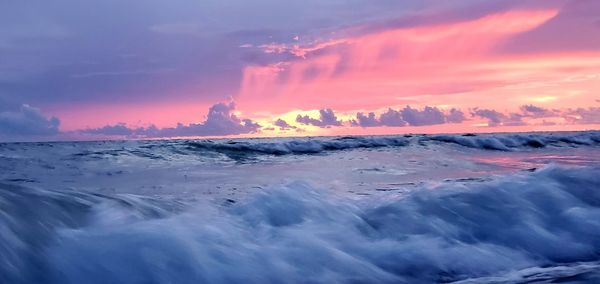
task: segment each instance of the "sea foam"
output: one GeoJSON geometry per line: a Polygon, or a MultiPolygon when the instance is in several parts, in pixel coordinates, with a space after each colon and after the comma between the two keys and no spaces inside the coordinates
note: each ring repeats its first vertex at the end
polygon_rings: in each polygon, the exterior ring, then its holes
{"type": "Polygon", "coordinates": [[[508,279],[519,277],[525,282],[541,275],[525,272],[552,270],[558,279],[567,266],[569,277],[592,278],[590,268],[600,257],[600,169],[550,166],[541,170],[499,177],[487,182],[426,184],[407,194],[380,193],[358,200],[327,191],[301,181],[260,191],[246,201],[226,202],[221,205],[205,202],[181,203],[126,195],[104,195],[8,188],[4,185],[0,191],[1,212],[0,216],[0,283],[15,283],[199,283],[364,282],[419,283],[508,279]]]}

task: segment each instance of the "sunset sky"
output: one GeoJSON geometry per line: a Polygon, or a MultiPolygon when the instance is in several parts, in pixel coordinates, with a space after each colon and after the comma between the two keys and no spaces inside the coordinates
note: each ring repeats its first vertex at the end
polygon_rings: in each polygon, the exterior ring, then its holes
{"type": "Polygon", "coordinates": [[[316,0],[294,1],[268,0],[113,0],[95,1],[63,0],[47,1],[0,1],[0,141],[86,140],[90,139],[240,136],[245,137],[368,134],[577,130],[600,129],[600,0],[467,0],[445,1],[423,0],[316,0]]]}

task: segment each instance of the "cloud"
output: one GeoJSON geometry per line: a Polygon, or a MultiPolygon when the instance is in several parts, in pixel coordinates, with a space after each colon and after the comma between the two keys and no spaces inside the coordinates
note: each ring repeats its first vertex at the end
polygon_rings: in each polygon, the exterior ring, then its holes
{"type": "Polygon", "coordinates": [[[232,1],[229,5],[217,0],[200,1],[180,0],[169,2],[158,0],[139,1],[125,0],[113,0],[85,3],[69,0],[57,0],[50,2],[38,1],[36,9],[21,1],[0,1],[0,46],[3,55],[0,64],[0,88],[17,93],[25,100],[39,106],[61,103],[67,106],[77,101],[83,104],[148,101],[167,98],[186,98],[192,92],[196,101],[207,102],[225,99],[222,94],[230,94],[239,89],[240,72],[247,63],[266,64],[277,62],[281,57],[268,56],[253,48],[238,48],[242,45],[255,47],[276,42],[293,43],[296,35],[300,34],[302,38],[318,38],[329,35],[342,27],[352,26],[374,18],[423,9],[419,3],[374,3],[364,0],[354,3],[338,0],[331,1],[311,0],[296,2],[273,0],[249,1],[232,1]],[[174,70],[166,74],[155,74],[154,70],[170,69],[174,70]],[[124,76],[87,76],[90,74],[124,74],[124,76]],[[106,42],[127,42],[123,45],[105,45],[106,42]],[[136,11],[135,19],[122,11],[136,11]],[[366,6],[370,7],[362,13],[353,12],[366,6]],[[136,57],[122,57],[132,53],[136,57]]]}
{"type": "MultiPolygon", "coordinates": [[[[474,109],[471,114],[474,116],[487,119],[488,123],[488,126],[492,127],[499,126],[520,126],[529,124],[534,125],[540,125],[545,126],[556,125],[556,122],[544,120],[541,122],[535,123],[523,121],[526,119],[557,118],[562,117],[577,124],[577,118],[582,116],[577,114],[580,110],[568,111],[567,112],[556,110],[552,110],[533,105],[524,105],[519,108],[519,112],[514,112],[504,113],[491,109],[474,109]]],[[[586,117],[587,120],[590,116],[585,111],[581,111],[586,117]]]]}
{"type": "Polygon", "coordinates": [[[480,117],[488,120],[488,126],[494,127],[497,126],[508,126],[537,125],[546,126],[557,125],[557,122],[545,120],[547,118],[563,118],[572,123],[577,124],[577,123],[584,124],[588,121],[593,121],[593,115],[590,114],[588,110],[583,109],[562,111],[554,109],[548,109],[530,104],[528,105],[524,105],[519,108],[519,112],[502,113],[492,109],[475,109],[471,112],[473,116],[480,117]],[[541,119],[544,118],[541,122],[523,121],[529,119],[541,119]]]}
{"type": "Polygon", "coordinates": [[[158,128],[154,126],[135,128],[130,128],[122,123],[97,128],[81,130],[80,133],[88,134],[112,136],[143,137],[180,137],[203,136],[221,136],[245,134],[257,132],[261,127],[259,124],[249,119],[242,119],[237,117],[233,112],[235,109],[235,102],[228,103],[218,103],[210,107],[205,121],[201,123],[193,123],[185,125],[180,123],[176,127],[158,128]]]}
{"type": "Polygon", "coordinates": [[[272,124],[280,128],[280,130],[295,129],[298,127],[294,126],[293,126],[288,123],[284,120],[280,118],[279,118],[272,124]]]}
{"type": "Polygon", "coordinates": [[[433,107],[426,106],[423,111],[418,111],[420,110],[410,108],[410,106],[408,106],[402,110],[403,118],[407,123],[413,126],[433,125],[437,124],[441,124],[445,123],[444,113],[437,108],[433,107]]]}
{"type": "Polygon", "coordinates": [[[576,1],[570,1],[560,9],[560,13],[539,27],[530,31],[516,35],[497,48],[501,51],[511,53],[550,53],[571,52],[597,50],[600,48],[600,25],[598,25],[598,14],[600,10],[600,2],[595,0],[580,0],[576,1]],[[555,35],[561,35],[559,38],[555,35]]]}
{"type": "Polygon", "coordinates": [[[119,124],[111,125],[107,125],[99,128],[89,129],[83,130],[82,132],[90,134],[104,135],[111,136],[130,136],[134,134],[136,132],[142,130],[143,132],[143,128],[137,130],[127,127],[125,123],[117,123],[119,124]]]}
{"type": "Polygon", "coordinates": [[[375,116],[375,113],[371,112],[369,112],[366,116],[364,113],[360,112],[356,114],[357,120],[352,122],[353,125],[357,125],[365,127],[370,127],[379,126],[380,122],[378,120],[375,116]]]}
{"type": "Polygon", "coordinates": [[[488,120],[488,126],[492,127],[501,126],[518,126],[525,125],[525,123],[522,119],[523,115],[516,113],[505,114],[491,109],[477,109],[477,108],[472,111],[472,115],[483,118],[488,120]]]}
{"type": "Polygon", "coordinates": [[[257,131],[261,126],[249,119],[241,119],[232,113],[235,108],[235,102],[230,102],[229,104],[219,103],[212,106],[209,110],[206,121],[200,124],[190,124],[187,128],[193,133],[201,133],[204,135],[229,135],[250,133],[257,131]]]}
{"type": "MultiPolygon", "coordinates": [[[[528,125],[547,126],[558,125],[557,121],[562,118],[570,124],[600,124],[600,107],[581,108],[561,110],[555,109],[548,109],[532,105],[524,105],[520,107],[518,112],[501,112],[495,109],[475,108],[471,110],[471,116],[486,119],[488,127],[509,126],[523,126],[528,125]],[[544,118],[544,121],[535,120],[544,118]]],[[[368,127],[372,127],[387,126],[391,127],[436,125],[450,123],[460,124],[468,120],[463,111],[459,109],[453,108],[447,111],[443,111],[435,107],[426,106],[421,110],[407,106],[402,109],[396,110],[390,108],[379,115],[373,112],[358,112],[355,119],[350,121],[351,126],[368,127]]]]}
{"type": "MultiPolygon", "coordinates": [[[[535,28],[557,14],[557,9],[514,9],[507,7],[498,10],[490,8],[483,13],[472,14],[465,12],[455,14],[456,18],[427,23],[411,21],[361,32],[337,33],[315,40],[286,43],[278,42],[268,45],[265,51],[272,55],[287,53],[294,55],[293,59],[282,59],[273,64],[249,66],[245,68],[239,100],[260,109],[266,101],[271,108],[282,107],[276,111],[286,111],[283,106],[288,105],[303,109],[317,109],[325,105],[344,112],[360,108],[396,105],[400,101],[410,100],[419,105],[444,104],[436,94],[467,96],[472,98],[453,102],[453,104],[472,107],[476,97],[488,97],[481,92],[521,82],[523,78],[517,75],[503,76],[515,70],[530,68],[534,64],[523,64],[520,57],[518,64],[506,63],[506,59],[496,57],[491,48],[511,35],[535,28]],[[397,94],[400,88],[403,94],[397,94]]],[[[460,10],[454,2],[445,7],[460,10]]],[[[426,20],[431,14],[426,12],[421,19],[426,20]]],[[[470,10],[476,5],[463,4],[470,10]]],[[[435,8],[424,3],[424,7],[435,8]]]]}
{"type": "MultiPolygon", "coordinates": [[[[0,93],[18,93],[21,100],[43,108],[50,105],[63,120],[63,130],[81,127],[124,105],[135,105],[140,117],[121,117],[111,121],[131,123],[141,120],[164,125],[189,118],[174,118],[168,121],[151,121],[153,110],[141,111],[144,107],[160,103],[172,104],[183,101],[202,105],[226,99],[223,94],[233,94],[248,112],[284,113],[294,109],[319,109],[325,106],[344,112],[366,108],[377,109],[402,102],[423,105],[436,105],[446,103],[426,96],[414,102],[404,101],[404,96],[411,96],[476,92],[468,99],[459,101],[463,108],[476,106],[475,97],[485,98],[488,90],[524,81],[509,74],[531,74],[536,78],[547,78],[542,72],[551,71],[546,59],[517,58],[517,64],[495,57],[495,47],[519,33],[537,33],[557,24],[565,30],[578,30],[579,23],[587,27],[585,33],[556,33],[554,27],[546,33],[550,42],[571,44],[587,38],[583,45],[598,43],[591,23],[597,23],[594,0],[561,11],[562,3],[545,1],[492,0],[486,1],[461,0],[442,4],[429,1],[310,0],[298,2],[272,0],[250,1],[234,1],[225,6],[218,0],[178,0],[171,4],[160,0],[137,1],[110,0],[88,3],[66,0],[57,0],[50,3],[40,2],[37,10],[19,1],[3,1],[0,5],[0,46],[3,56],[0,66],[0,93]],[[556,38],[556,34],[578,39],[567,41],[556,38]],[[528,70],[529,66],[543,66],[544,71],[528,70]],[[106,42],[126,42],[126,45],[102,45],[106,42]],[[135,19],[122,11],[136,11],[135,19]]],[[[427,125],[443,122],[436,110],[423,114],[394,110],[382,116],[366,113],[357,120],[364,126],[379,124],[388,126],[427,125]]],[[[567,60],[561,70],[591,65],[589,61],[567,60]]],[[[458,113],[444,118],[446,123],[462,121],[465,116],[458,113]]],[[[532,44],[541,45],[537,39],[525,36],[532,44]]],[[[500,96],[489,94],[491,101],[500,96]]]]}
{"type": "Polygon", "coordinates": [[[465,117],[463,112],[457,109],[452,109],[446,113],[436,107],[426,106],[422,111],[408,106],[404,108],[399,110],[395,110],[391,108],[384,112],[377,119],[375,113],[371,112],[366,115],[360,112],[356,114],[356,120],[352,120],[351,124],[355,126],[368,127],[384,126],[399,127],[410,125],[411,126],[419,126],[434,125],[448,123],[460,123],[464,121],[465,117]]]}
{"type": "Polygon", "coordinates": [[[446,116],[446,122],[451,123],[461,123],[466,120],[464,113],[460,110],[458,109],[452,108],[446,116]]]}
{"type": "Polygon", "coordinates": [[[505,115],[497,111],[489,109],[475,109],[472,113],[473,116],[477,116],[488,120],[488,126],[497,126],[501,125],[503,120],[505,117],[505,115]]]}
{"type": "Polygon", "coordinates": [[[390,108],[385,113],[381,114],[380,118],[379,120],[381,125],[386,126],[403,126],[407,124],[403,117],[402,113],[400,111],[396,111],[390,108]]]}
{"type": "Polygon", "coordinates": [[[532,105],[524,105],[520,107],[520,109],[523,115],[526,116],[534,118],[538,118],[553,117],[559,115],[559,113],[558,112],[554,110],[550,110],[532,105]]]}
{"type": "Polygon", "coordinates": [[[333,110],[329,108],[319,110],[320,114],[320,118],[318,119],[312,118],[307,115],[302,116],[301,114],[296,117],[296,122],[307,125],[311,125],[321,127],[341,126],[342,122],[338,120],[333,110]]]}
{"type": "Polygon", "coordinates": [[[565,118],[569,123],[578,124],[600,124],[600,107],[591,107],[589,108],[584,108],[570,109],[565,112],[565,118]]]}
{"type": "Polygon", "coordinates": [[[0,113],[0,139],[5,140],[15,140],[26,139],[30,137],[41,137],[59,134],[59,128],[60,122],[58,118],[54,117],[47,117],[38,109],[23,103],[18,110],[7,110],[0,113]]]}

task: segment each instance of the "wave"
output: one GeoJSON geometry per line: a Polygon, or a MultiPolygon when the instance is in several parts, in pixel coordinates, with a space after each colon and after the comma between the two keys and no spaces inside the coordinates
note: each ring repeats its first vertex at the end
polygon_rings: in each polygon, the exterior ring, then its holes
{"type": "Polygon", "coordinates": [[[531,134],[526,133],[520,134],[492,134],[476,135],[472,134],[460,135],[437,135],[425,138],[429,140],[455,144],[466,147],[487,150],[496,150],[507,151],[519,149],[532,149],[548,147],[567,147],[590,146],[595,146],[600,144],[600,132],[583,132],[581,133],[561,133],[531,134]]]}
{"type": "Polygon", "coordinates": [[[165,217],[171,213],[181,210],[182,206],[177,203],[168,203],[143,197],[128,195],[110,196],[106,195],[73,191],[51,191],[6,184],[0,184],[0,283],[47,283],[51,271],[46,259],[45,250],[59,240],[58,231],[68,229],[78,230],[88,227],[95,212],[101,208],[111,208],[101,217],[104,222],[114,222],[119,220],[131,222],[165,217]]]}
{"type": "Polygon", "coordinates": [[[326,151],[345,150],[350,149],[406,146],[409,144],[409,140],[403,137],[344,137],[329,139],[319,139],[297,140],[278,142],[260,142],[256,143],[242,141],[238,142],[234,141],[224,142],[205,141],[189,142],[188,146],[195,148],[227,153],[230,152],[237,152],[278,155],[297,154],[310,154],[321,153],[326,151]]]}
{"type": "Polygon", "coordinates": [[[490,284],[513,283],[600,283],[600,262],[595,261],[593,262],[582,262],[566,264],[561,264],[549,267],[534,267],[510,272],[504,275],[488,277],[472,278],[464,280],[452,282],[454,284],[490,284]]]}
{"type": "Polygon", "coordinates": [[[506,151],[533,149],[548,147],[567,147],[596,146],[600,145],[600,132],[581,132],[579,133],[556,133],[534,134],[530,133],[518,134],[483,134],[477,135],[473,134],[457,135],[411,135],[382,137],[371,137],[351,136],[332,138],[313,138],[309,139],[297,138],[291,141],[283,139],[270,142],[261,142],[261,140],[243,141],[231,140],[227,142],[207,140],[203,141],[190,141],[185,144],[193,150],[220,152],[233,159],[239,160],[254,155],[266,154],[270,155],[317,154],[333,151],[367,148],[400,147],[415,145],[425,146],[433,143],[452,144],[474,149],[506,151]]]}
{"type": "Polygon", "coordinates": [[[358,200],[322,190],[303,182],[296,182],[257,192],[254,197],[243,201],[230,200],[222,205],[215,203],[185,203],[123,195],[108,196],[74,192],[59,192],[0,186],[0,282],[5,283],[262,283],[298,282],[339,283],[357,282],[420,283],[463,281],[467,283],[490,282],[505,278],[509,282],[522,282],[573,277],[580,279],[598,279],[597,264],[600,258],[600,168],[580,168],[551,166],[534,172],[521,173],[478,183],[446,183],[424,185],[405,195],[383,192],[358,200]]]}
{"type": "Polygon", "coordinates": [[[77,142],[38,143],[10,143],[0,144],[0,153],[7,153],[6,157],[0,154],[0,159],[9,159],[12,153],[16,153],[18,157],[24,153],[45,154],[50,147],[52,151],[75,161],[86,160],[90,161],[128,157],[155,160],[170,160],[193,157],[199,157],[209,162],[222,161],[224,157],[236,161],[250,160],[262,157],[294,155],[318,155],[347,150],[387,148],[392,147],[418,147],[436,145],[444,147],[458,146],[473,149],[499,151],[522,151],[542,148],[581,147],[600,147],[600,131],[589,131],[587,132],[555,133],[486,134],[372,136],[319,137],[315,138],[276,138],[216,140],[173,140],[127,141],[77,142]]]}

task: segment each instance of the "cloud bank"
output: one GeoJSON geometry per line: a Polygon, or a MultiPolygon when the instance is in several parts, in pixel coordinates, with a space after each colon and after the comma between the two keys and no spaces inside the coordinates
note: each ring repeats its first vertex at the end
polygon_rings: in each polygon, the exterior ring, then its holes
{"type": "Polygon", "coordinates": [[[333,110],[329,108],[319,110],[320,115],[319,119],[312,118],[307,115],[302,116],[301,114],[296,117],[296,122],[306,125],[311,125],[323,128],[334,126],[341,126],[343,122],[339,120],[333,110]]]}
{"type": "Polygon", "coordinates": [[[435,107],[426,106],[421,110],[406,106],[404,109],[396,110],[390,108],[385,112],[381,113],[378,118],[375,113],[371,112],[367,114],[360,112],[356,114],[356,120],[351,120],[351,124],[355,126],[366,127],[388,126],[391,127],[414,126],[422,126],[435,125],[449,123],[462,123],[465,119],[464,113],[457,109],[450,109],[447,113],[435,107]]]}
{"type": "Polygon", "coordinates": [[[236,104],[232,101],[227,103],[218,103],[211,106],[203,122],[186,124],[180,123],[173,127],[160,128],[153,125],[142,127],[133,127],[123,123],[118,123],[72,131],[63,131],[59,130],[60,120],[56,117],[46,116],[37,108],[25,104],[18,107],[6,105],[0,112],[0,141],[37,141],[60,140],[79,140],[117,138],[128,138],[132,139],[181,137],[230,136],[264,132],[293,130],[297,132],[305,132],[298,125],[308,125],[326,129],[350,127],[425,127],[435,125],[472,123],[484,120],[486,127],[578,125],[589,125],[600,124],[600,107],[568,109],[548,109],[530,104],[520,106],[516,112],[504,112],[488,108],[475,108],[469,110],[469,118],[462,110],[455,108],[445,110],[431,106],[426,106],[421,109],[409,106],[399,109],[390,108],[378,114],[374,112],[357,112],[354,119],[340,118],[332,108],[318,110],[319,117],[315,118],[305,114],[296,116],[296,126],[281,118],[266,123],[271,127],[262,127],[258,122],[251,119],[238,117],[235,113],[236,104]]]}
{"type": "Polygon", "coordinates": [[[279,127],[280,130],[286,130],[293,129],[297,129],[297,127],[295,126],[290,125],[288,122],[280,118],[273,123],[274,126],[279,127]]]}
{"type": "Polygon", "coordinates": [[[0,139],[5,140],[10,140],[22,138],[40,137],[56,135],[59,134],[59,130],[60,120],[55,117],[47,117],[43,115],[39,109],[23,104],[19,109],[0,112],[0,139]]]}
{"type": "Polygon", "coordinates": [[[566,120],[574,124],[600,124],[600,107],[588,107],[590,108],[585,108],[569,109],[566,113],[566,120]]]}
{"type": "Polygon", "coordinates": [[[158,138],[167,137],[182,137],[205,136],[222,136],[246,134],[258,131],[261,127],[259,124],[249,119],[242,119],[237,117],[233,112],[235,109],[235,102],[228,103],[218,103],[210,107],[205,121],[201,123],[193,123],[185,125],[180,123],[176,127],[158,128],[154,126],[135,128],[130,128],[123,124],[108,125],[103,127],[83,130],[78,132],[86,134],[116,136],[158,138]]]}
{"type": "Polygon", "coordinates": [[[472,116],[483,118],[487,120],[488,126],[494,127],[499,126],[521,126],[526,124],[522,119],[523,115],[516,113],[505,114],[492,109],[473,109],[472,116]]]}

